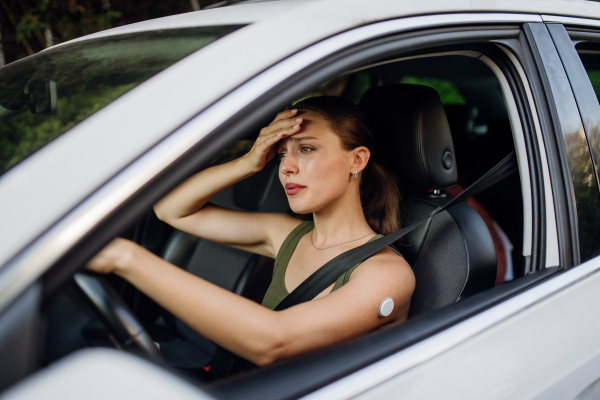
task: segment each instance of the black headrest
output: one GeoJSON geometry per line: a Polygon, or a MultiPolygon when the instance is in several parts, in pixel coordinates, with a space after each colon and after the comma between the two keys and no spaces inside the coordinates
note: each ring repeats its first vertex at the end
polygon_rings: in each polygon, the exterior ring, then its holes
{"type": "Polygon", "coordinates": [[[445,189],[456,184],[457,178],[457,169],[451,133],[439,95],[434,89],[425,86],[406,84],[396,84],[376,87],[367,91],[360,100],[359,106],[366,114],[373,131],[379,151],[379,161],[395,173],[404,185],[412,185],[432,189],[445,189]]]}

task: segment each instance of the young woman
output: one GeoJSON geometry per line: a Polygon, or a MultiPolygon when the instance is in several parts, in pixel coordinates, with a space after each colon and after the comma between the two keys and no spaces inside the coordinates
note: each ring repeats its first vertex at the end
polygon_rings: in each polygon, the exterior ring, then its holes
{"type": "Polygon", "coordinates": [[[399,229],[400,196],[393,177],[372,159],[373,139],[360,110],[352,103],[336,97],[320,97],[303,100],[292,109],[279,113],[270,125],[262,129],[252,149],[245,155],[233,161],[204,170],[188,179],[154,206],[157,217],[178,229],[211,241],[276,259],[273,279],[262,306],[225,290],[170,264],[131,241],[116,239],[94,257],[87,267],[96,272],[118,274],[201,334],[221,346],[259,365],[266,365],[274,361],[319,348],[366,333],[384,324],[406,320],[415,283],[411,268],[395,250],[386,248],[350,270],[311,301],[277,312],[272,310],[284,297],[324,264],[339,254],[399,229]],[[207,203],[215,194],[261,170],[275,156],[280,158],[279,177],[293,211],[299,214],[312,213],[314,222],[305,222],[284,214],[250,213],[229,210],[207,203]],[[388,316],[381,317],[378,312],[381,302],[390,296],[395,306],[388,316]]]}

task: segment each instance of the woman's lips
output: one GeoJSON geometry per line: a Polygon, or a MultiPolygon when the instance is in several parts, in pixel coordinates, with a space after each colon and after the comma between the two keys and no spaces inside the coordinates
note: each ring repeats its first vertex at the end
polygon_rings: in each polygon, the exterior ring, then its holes
{"type": "Polygon", "coordinates": [[[293,183],[288,183],[285,185],[285,189],[288,196],[294,195],[298,193],[306,187],[304,186],[293,183]]]}

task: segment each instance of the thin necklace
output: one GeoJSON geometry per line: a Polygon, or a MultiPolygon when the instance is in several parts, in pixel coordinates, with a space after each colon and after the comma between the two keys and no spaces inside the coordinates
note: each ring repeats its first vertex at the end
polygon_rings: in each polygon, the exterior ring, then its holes
{"type": "Polygon", "coordinates": [[[313,236],[314,228],[311,232],[311,243],[314,248],[318,250],[324,250],[329,248],[338,246],[344,244],[356,241],[366,237],[372,234],[375,234],[375,232],[372,232],[365,235],[357,239],[352,240],[344,242],[330,246],[322,248],[319,248],[314,245],[313,240],[313,236]]]}

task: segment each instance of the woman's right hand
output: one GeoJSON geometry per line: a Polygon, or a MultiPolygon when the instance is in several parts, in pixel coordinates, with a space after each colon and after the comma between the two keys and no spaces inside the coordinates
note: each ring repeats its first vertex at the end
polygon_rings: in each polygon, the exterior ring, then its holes
{"type": "Polygon", "coordinates": [[[131,262],[134,257],[136,251],[140,246],[128,240],[120,238],[115,238],[92,258],[86,265],[86,269],[103,274],[115,273],[122,269],[131,262]]]}
{"type": "Polygon", "coordinates": [[[250,168],[254,173],[262,170],[268,162],[272,160],[276,154],[277,150],[276,145],[281,139],[288,137],[299,132],[303,121],[302,118],[296,117],[297,109],[287,110],[278,113],[274,120],[266,127],[260,130],[260,134],[250,151],[242,157],[247,161],[250,168]]]}

